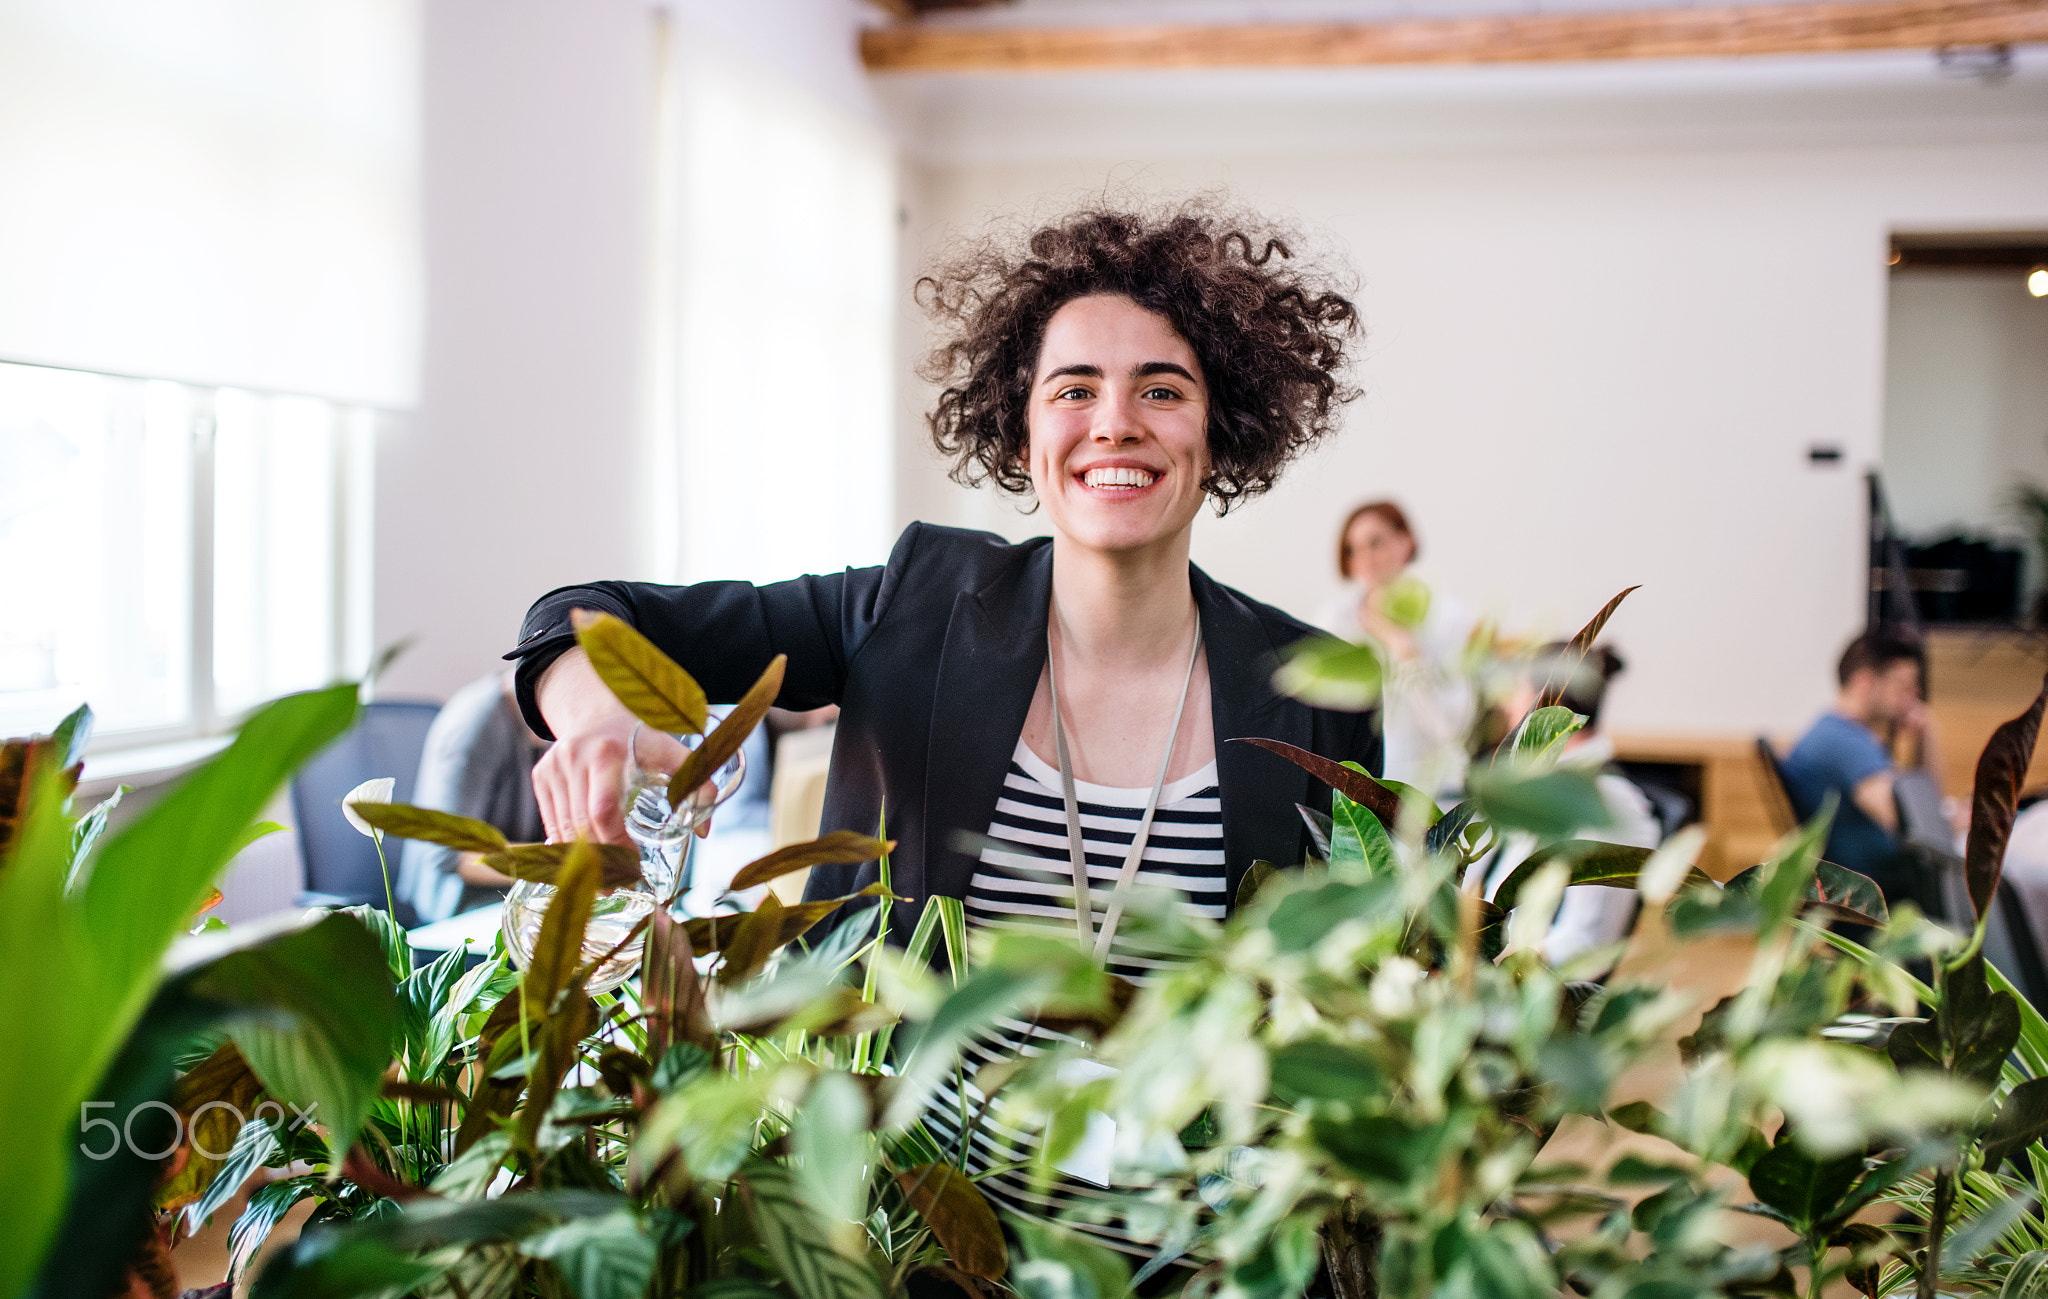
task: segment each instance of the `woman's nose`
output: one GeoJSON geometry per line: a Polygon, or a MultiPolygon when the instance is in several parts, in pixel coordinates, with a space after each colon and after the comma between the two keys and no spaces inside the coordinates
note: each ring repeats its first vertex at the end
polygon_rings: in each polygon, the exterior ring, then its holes
{"type": "Polygon", "coordinates": [[[1113,399],[1098,403],[1096,423],[1090,433],[1095,441],[1111,444],[1134,443],[1142,439],[1144,429],[1137,416],[1134,403],[1126,399],[1113,399]]]}

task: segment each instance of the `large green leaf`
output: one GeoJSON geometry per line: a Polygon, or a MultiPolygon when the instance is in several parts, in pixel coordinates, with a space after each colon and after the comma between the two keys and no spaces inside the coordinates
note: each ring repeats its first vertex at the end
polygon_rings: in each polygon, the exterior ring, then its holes
{"type": "Polygon", "coordinates": [[[884,1117],[884,1126],[894,1128],[912,1121],[921,1111],[929,1095],[953,1065],[958,1050],[967,1037],[1052,990],[1060,975],[1057,971],[992,967],[979,970],[942,1002],[929,1021],[917,1026],[907,1039],[898,1082],[884,1117]]]}
{"type": "Polygon", "coordinates": [[[359,1131],[392,1056],[401,1020],[382,946],[351,916],[333,913],[312,926],[218,960],[191,980],[196,996],[260,1012],[240,1016],[230,1029],[245,1058],[271,1094],[312,1116],[326,1131],[331,1160],[338,1165],[359,1131]]]}
{"type": "Polygon", "coordinates": [[[1533,710],[1521,723],[1513,739],[1511,749],[1517,759],[1534,762],[1553,758],[1570,736],[1584,728],[1586,719],[1563,705],[1551,705],[1533,710]]]}
{"type": "Polygon", "coordinates": [[[630,1209],[623,1207],[603,1216],[576,1218],[519,1242],[520,1253],[552,1261],[579,1299],[639,1299],[646,1292],[657,1261],[657,1244],[630,1209]]]}
{"type": "MultiPolygon", "coordinates": [[[[260,711],[247,722],[230,748],[189,777],[127,829],[106,843],[83,896],[85,917],[96,946],[118,979],[147,971],[204,898],[239,838],[290,773],[350,727],[358,711],[356,687],[351,684],[286,697],[260,711]]],[[[134,992],[129,1001],[138,1010],[147,992],[134,992]]]]}
{"type": "Polygon", "coordinates": [[[451,1264],[450,1248],[494,1241],[518,1242],[538,1237],[567,1222],[604,1218],[631,1208],[623,1195],[563,1188],[544,1192],[524,1192],[481,1201],[429,1198],[411,1202],[400,1212],[346,1225],[311,1228],[267,1264],[251,1291],[252,1299],[344,1299],[380,1293],[389,1288],[400,1294],[445,1272],[451,1264]]]}
{"type": "Polygon", "coordinates": [[[1027,1259],[1013,1270],[1012,1283],[1023,1299],[1120,1299],[1132,1289],[1127,1263],[1114,1251],[1067,1228],[1037,1220],[1014,1217],[1009,1219],[1027,1259]]]}
{"type": "Polygon", "coordinates": [[[1748,1172],[1750,1187],[1760,1201],[1782,1212],[1802,1229],[1824,1219],[1848,1193],[1862,1171],[1863,1161],[1860,1151],[1829,1159],[1816,1158],[1792,1140],[1784,1140],[1758,1159],[1748,1172]]]}
{"type": "Polygon", "coordinates": [[[792,1143],[798,1161],[801,1192],[823,1224],[856,1223],[867,1216],[867,1171],[874,1158],[869,1135],[871,1109],[866,1090],[848,1074],[829,1071],[818,1078],[797,1115],[791,1131],[792,1143]]]}
{"type": "Polygon", "coordinates": [[[1362,711],[1375,706],[1381,697],[1386,673],[1382,651],[1371,643],[1353,644],[1330,636],[1314,636],[1298,641],[1283,654],[1282,662],[1273,675],[1274,689],[1316,707],[1347,711],[1362,711]]]}
{"type": "Polygon", "coordinates": [[[835,1249],[803,1200],[789,1170],[766,1160],[753,1160],[742,1169],[737,1180],[757,1238],[796,1299],[883,1299],[883,1286],[866,1261],[853,1259],[835,1249]]]}
{"type": "MultiPolygon", "coordinates": [[[[1512,909],[1521,890],[1543,866],[1554,860],[1565,860],[1570,866],[1569,886],[1592,885],[1621,888],[1634,888],[1643,865],[1654,855],[1651,849],[1592,840],[1574,839],[1540,848],[1513,870],[1494,895],[1494,903],[1505,909],[1512,909]]],[[[1693,867],[1687,877],[1689,883],[1712,885],[1711,877],[1693,867]]]]}
{"type": "Polygon", "coordinates": [[[1473,771],[1468,782],[1469,792],[1482,817],[1499,829],[1524,831],[1542,840],[1553,840],[1608,825],[1611,817],[1591,772],[1558,768],[1533,775],[1499,768],[1473,771]]]}
{"type": "Polygon", "coordinates": [[[17,1294],[41,1260],[68,1194],[70,1149],[75,1144],[80,1108],[149,1003],[166,947],[204,899],[251,823],[291,771],[347,728],[358,709],[352,685],[284,698],[255,714],[227,750],[183,781],[127,829],[102,843],[97,863],[76,894],[66,895],[73,828],[62,804],[67,787],[58,771],[33,772],[25,785],[23,830],[0,869],[0,975],[0,1059],[37,1064],[0,1071],[0,1148],[8,1151],[8,1175],[0,1178],[0,1222],[6,1223],[10,1242],[0,1250],[0,1295],[17,1294]]]}
{"type": "Polygon", "coordinates": [[[1387,829],[1373,813],[1340,792],[1333,792],[1332,805],[1331,864],[1363,865],[1373,875],[1394,871],[1398,864],[1395,846],[1387,829]]]}
{"type": "MultiPolygon", "coordinates": [[[[1812,875],[1806,878],[1801,896],[1810,909],[1818,909],[1838,919],[1874,927],[1883,925],[1890,916],[1881,892],[1867,876],[1824,860],[1814,860],[1812,875]]],[[[1728,880],[1722,887],[1730,896],[1760,898],[1764,881],[1770,869],[1768,865],[1747,868],[1728,880]]]]}

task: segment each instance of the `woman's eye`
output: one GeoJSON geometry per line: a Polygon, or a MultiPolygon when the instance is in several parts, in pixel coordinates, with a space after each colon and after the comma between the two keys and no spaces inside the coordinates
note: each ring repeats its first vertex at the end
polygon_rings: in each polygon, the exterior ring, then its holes
{"type": "Polygon", "coordinates": [[[1085,387],[1075,386],[1061,390],[1056,396],[1057,400],[1083,399],[1091,395],[1085,387]]]}
{"type": "Polygon", "coordinates": [[[1180,396],[1176,391],[1168,387],[1160,386],[1148,390],[1144,396],[1149,400],[1175,400],[1180,396]]]}

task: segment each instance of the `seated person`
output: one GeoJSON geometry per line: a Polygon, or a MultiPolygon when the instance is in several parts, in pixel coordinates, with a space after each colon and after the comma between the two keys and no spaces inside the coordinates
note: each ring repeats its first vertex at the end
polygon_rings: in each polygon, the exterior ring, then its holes
{"type": "Polygon", "coordinates": [[[1917,735],[1922,764],[1931,764],[1936,748],[1922,694],[1924,657],[1917,644],[1889,637],[1866,635],[1849,644],[1838,663],[1839,690],[1833,709],[1817,720],[1785,759],[1782,767],[1795,812],[1803,819],[1815,815],[1830,791],[1839,801],[1824,852],[1825,859],[1872,878],[1890,902],[1911,895],[1910,882],[1898,853],[1898,816],[1892,788],[1898,774],[1886,743],[1892,734],[1917,735]]]}
{"type": "MultiPolygon", "coordinates": [[[[1584,727],[1568,738],[1558,765],[1592,772],[1609,821],[1605,827],[1580,830],[1574,837],[1653,849],[1662,841],[1663,831],[1649,797],[1614,764],[1614,744],[1599,727],[1606,688],[1625,666],[1619,655],[1602,645],[1589,652],[1564,689],[1559,702],[1587,718],[1584,727]]],[[[1639,898],[1634,890],[1592,885],[1567,887],[1543,946],[1544,958],[1555,965],[1628,938],[1636,913],[1639,898]]],[[[1514,835],[1488,867],[1486,891],[1489,897],[1537,844],[1532,838],[1514,835]]],[[[1557,642],[1538,651],[1538,664],[1570,663],[1568,643],[1557,642]]],[[[1514,715],[1525,715],[1538,696],[1537,682],[1530,680],[1512,706],[1514,715]]]]}
{"type": "MultiPolygon", "coordinates": [[[[547,745],[528,730],[512,695],[513,669],[507,669],[465,685],[444,705],[428,732],[412,800],[416,805],[469,817],[495,826],[513,842],[537,842],[543,838],[543,829],[530,774],[547,745]]],[[[412,905],[423,923],[436,921],[498,901],[511,880],[478,862],[478,855],[418,840],[406,840],[399,863],[397,892],[412,905]]]]}

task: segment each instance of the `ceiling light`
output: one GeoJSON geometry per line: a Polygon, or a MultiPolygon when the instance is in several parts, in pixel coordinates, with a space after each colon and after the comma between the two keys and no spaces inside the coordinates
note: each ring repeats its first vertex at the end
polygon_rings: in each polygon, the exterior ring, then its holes
{"type": "Polygon", "coordinates": [[[2034,267],[2027,277],[2026,283],[2029,293],[2036,298],[2048,298],[2048,265],[2034,267]]]}

